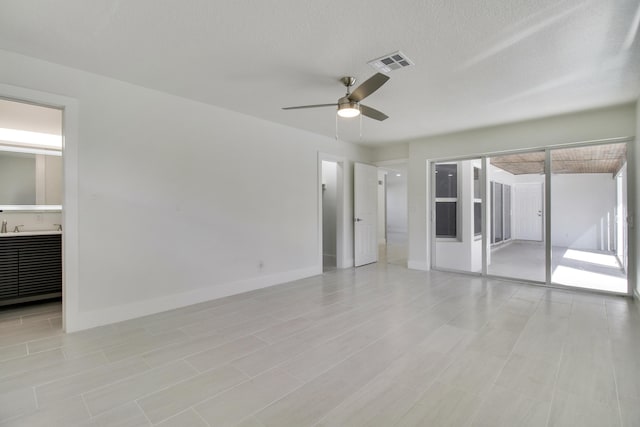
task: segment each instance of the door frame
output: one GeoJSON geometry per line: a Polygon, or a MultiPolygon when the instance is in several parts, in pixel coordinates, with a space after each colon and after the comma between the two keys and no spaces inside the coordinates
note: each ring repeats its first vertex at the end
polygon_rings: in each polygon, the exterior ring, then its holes
{"type": "Polygon", "coordinates": [[[55,94],[0,83],[0,97],[17,102],[24,102],[62,110],[62,135],[63,183],[62,222],[64,226],[62,237],[63,270],[62,285],[62,327],[64,332],[73,332],[79,328],[78,320],[79,314],[79,259],[78,236],[78,153],[79,127],[78,100],[55,94]]]}
{"type": "Polygon", "coordinates": [[[318,256],[319,274],[323,273],[323,219],[322,186],[322,161],[327,161],[337,163],[336,173],[337,175],[336,180],[337,184],[336,205],[337,218],[336,223],[336,268],[341,269],[353,266],[353,259],[348,258],[347,243],[347,236],[345,224],[345,219],[347,216],[347,206],[346,202],[347,186],[347,177],[345,172],[346,158],[321,152],[318,152],[317,159],[317,181],[316,185],[317,199],[317,224],[318,256]]]}
{"type": "MultiPolygon", "coordinates": [[[[509,279],[546,287],[612,295],[640,296],[636,289],[637,258],[636,253],[636,235],[628,229],[632,227],[636,200],[634,137],[620,137],[570,143],[548,145],[540,147],[516,150],[508,150],[470,155],[429,159],[426,160],[427,200],[427,248],[429,268],[434,270],[449,271],[475,276],[500,279],[509,279]],[[434,196],[435,192],[435,183],[433,179],[433,174],[436,163],[449,162],[455,162],[480,158],[482,162],[481,194],[485,207],[488,201],[488,188],[486,188],[486,168],[488,163],[487,158],[510,154],[517,154],[545,151],[545,173],[543,211],[543,230],[545,246],[545,282],[522,279],[516,279],[488,274],[487,269],[487,262],[489,248],[487,244],[489,239],[486,228],[483,234],[482,256],[483,262],[482,274],[436,267],[435,262],[436,253],[434,196]],[[546,166],[551,164],[551,152],[556,149],[561,149],[610,144],[625,143],[627,148],[626,160],[627,164],[627,210],[628,214],[627,231],[628,238],[627,251],[627,256],[630,261],[627,270],[627,293],[622,293],[573,287],[552,282],[551,237],[551,170],[546,166]]],[[[487,220],[483,217],[483,224],[487,224],[487,220]]]]}

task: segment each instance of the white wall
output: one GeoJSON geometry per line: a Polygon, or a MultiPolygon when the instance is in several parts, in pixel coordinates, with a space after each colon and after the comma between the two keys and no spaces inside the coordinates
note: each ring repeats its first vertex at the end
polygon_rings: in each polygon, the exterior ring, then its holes
{"type": "Polygon", "coordinates": [[[553,174],[551,181],[551,221],[552,233],[551,238],[552,246],[566,247],[576,249],[610,251],[615,249],[615,225],[616,183],[611,174],[553,174]]]}
{"type": "Polygon", "coordinates": [[[335,266],[337,253],[336,239],[337,227],[337,162],[322,161],[322,182],[323,186],[322,199],[322,204],[323,212],[322,216],[323,228],[323,256],[331,265],[335,266]]]}
{"type": "Polygon", "coordinates": [[[545,188],[544,184],[545,180],[545,175],[541,174],[523,174],[514,176],[512,189],[513,193],[512,200],[512,236],[514,239],[527,240],[531,239],[531,227],[524,224],[526,220],[527,216],[519,211],[525,206],[530,206],[528,201],[523,201],[525,187],[534,184],[539,185],[541,196],[540,204],[541,210],[541,215],[538,220],[540,228],[540,241],[544,241],[545,230],[544,197],[545,188]]]}
{"type": "Polygon", "coordinates": [[[610,138],[634,136],[636,129],[637,115],[634,103],[626,105],[559,116],[444,135],[434,136],[413,141],[409,145],[409,264],[410,268],[429,269],[429,246],[427,240],[427,205],[429,184],[427,179],[426,166],[428,160],[477,155],[517,149],[529,149],[550,145],[610,138]]]}
{"type": "MultiPolygon", "coordinates": [[[[346,158],[345,170],[346,188],[352,187],[352,160],[370,161],[371,150],[149,89],[0,50],[0,83],[60,95],[77,100],[78,110],[78,247],[79,255],[78,296],[64,309],[76,314],[67,330],[87,328],[320,273],[318,190],[318,151],[346,158]]],[[[345,218],[353,216],[350,204],[345,210],[345,218]]],[[[345,245],[348,253],[354,251],[350,239],[345,245]]],[[[352,235],[352,229],[344,229],[346,236],[352,235]]]]}
{"type": "MultiPolygon", "coordinates": [[[[401,161],[404,165],[404,161],[409,157],[409,143],[394,143],[394,144],[379,146],[373,151],[372,155],[372,159],[377,162],[382,161],[386,163],[390,161],[401,161]]],[[[395,168],[398,162],[392,162],[395,168]]]]}

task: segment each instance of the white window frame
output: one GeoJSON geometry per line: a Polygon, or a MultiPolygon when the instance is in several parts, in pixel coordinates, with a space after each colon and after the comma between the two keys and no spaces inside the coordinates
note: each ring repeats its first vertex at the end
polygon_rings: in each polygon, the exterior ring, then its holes
{"type": "Polygon", "coordinates": [[[434,202],[433,208],[434,222],[434,234],[436,241],[461,241],[461,209],[462,209],[460,197],[461,190],[460,167],[460,162],[433,162],[434,202]],[[437,236],[437,222],[436,207],[438,202],[452,202],[456,203],[456,236],[437,236]],[[437,190],[437,165],[456,165],[456,197],[435,197],[437,190]]]}

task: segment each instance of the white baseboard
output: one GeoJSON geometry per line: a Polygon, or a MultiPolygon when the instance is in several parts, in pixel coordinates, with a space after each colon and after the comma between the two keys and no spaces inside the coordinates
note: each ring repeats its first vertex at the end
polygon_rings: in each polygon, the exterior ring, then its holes
{"type": "Polygon", "coordinates": [[[427,262],[419,261],[415,261],[409,260],[407,263],[407,268],[409,269],[426,271],[430,270],[430,266],[427,262]]]}
{"type": "Polygon", "coordinates": [[[88,312],[78,312],[75,323],[66,325],[66,332],[72,332],[109,324],[175,309],[211,300],[246,292],[317,275],[322,274],[322,266],[316,266],[311,268],[295,270],[266,276],[262,276],[209,287],[196,289],[188,292],[163,296],[149,300],[134,302],[126,304],[88,312]]]}
{"type": "Polygon", "coordinates": [[[354,259],[347,259],[343,260],[343,265],[338,265],[338,268],[344,268],[342,269],[350,268],[354,267],[354,259]]]}

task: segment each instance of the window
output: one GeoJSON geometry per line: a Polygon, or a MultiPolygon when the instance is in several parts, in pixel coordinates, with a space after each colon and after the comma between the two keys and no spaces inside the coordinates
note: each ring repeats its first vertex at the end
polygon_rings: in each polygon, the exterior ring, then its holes
{"type": "Polygon", "coordinates": [[[447,164],[435,164],[435,184],[436,188],[435,193],[436,237],[443,238],[457,238],[458,224],[458,169],[457,164],[445,163],[447,164]]]}
{"type": "Polygon", "coordinates": [[[492,209],[491,213],[492,223],[492,234],[491,243],[499,243],[499,242],[511,239],[511,186],[509,185],[491,181],[491,203],[492,209]]]}
{"type": "Polygon", "coordinates": [[[473,171],[473,176],[474,180],[473,182],[474,214],[473,218],[474,222],[473,229],[474,227],[474,236],[478,237],[482,235],[482,203],[480,191],[480,168],[474,166],[473,171]]]}

